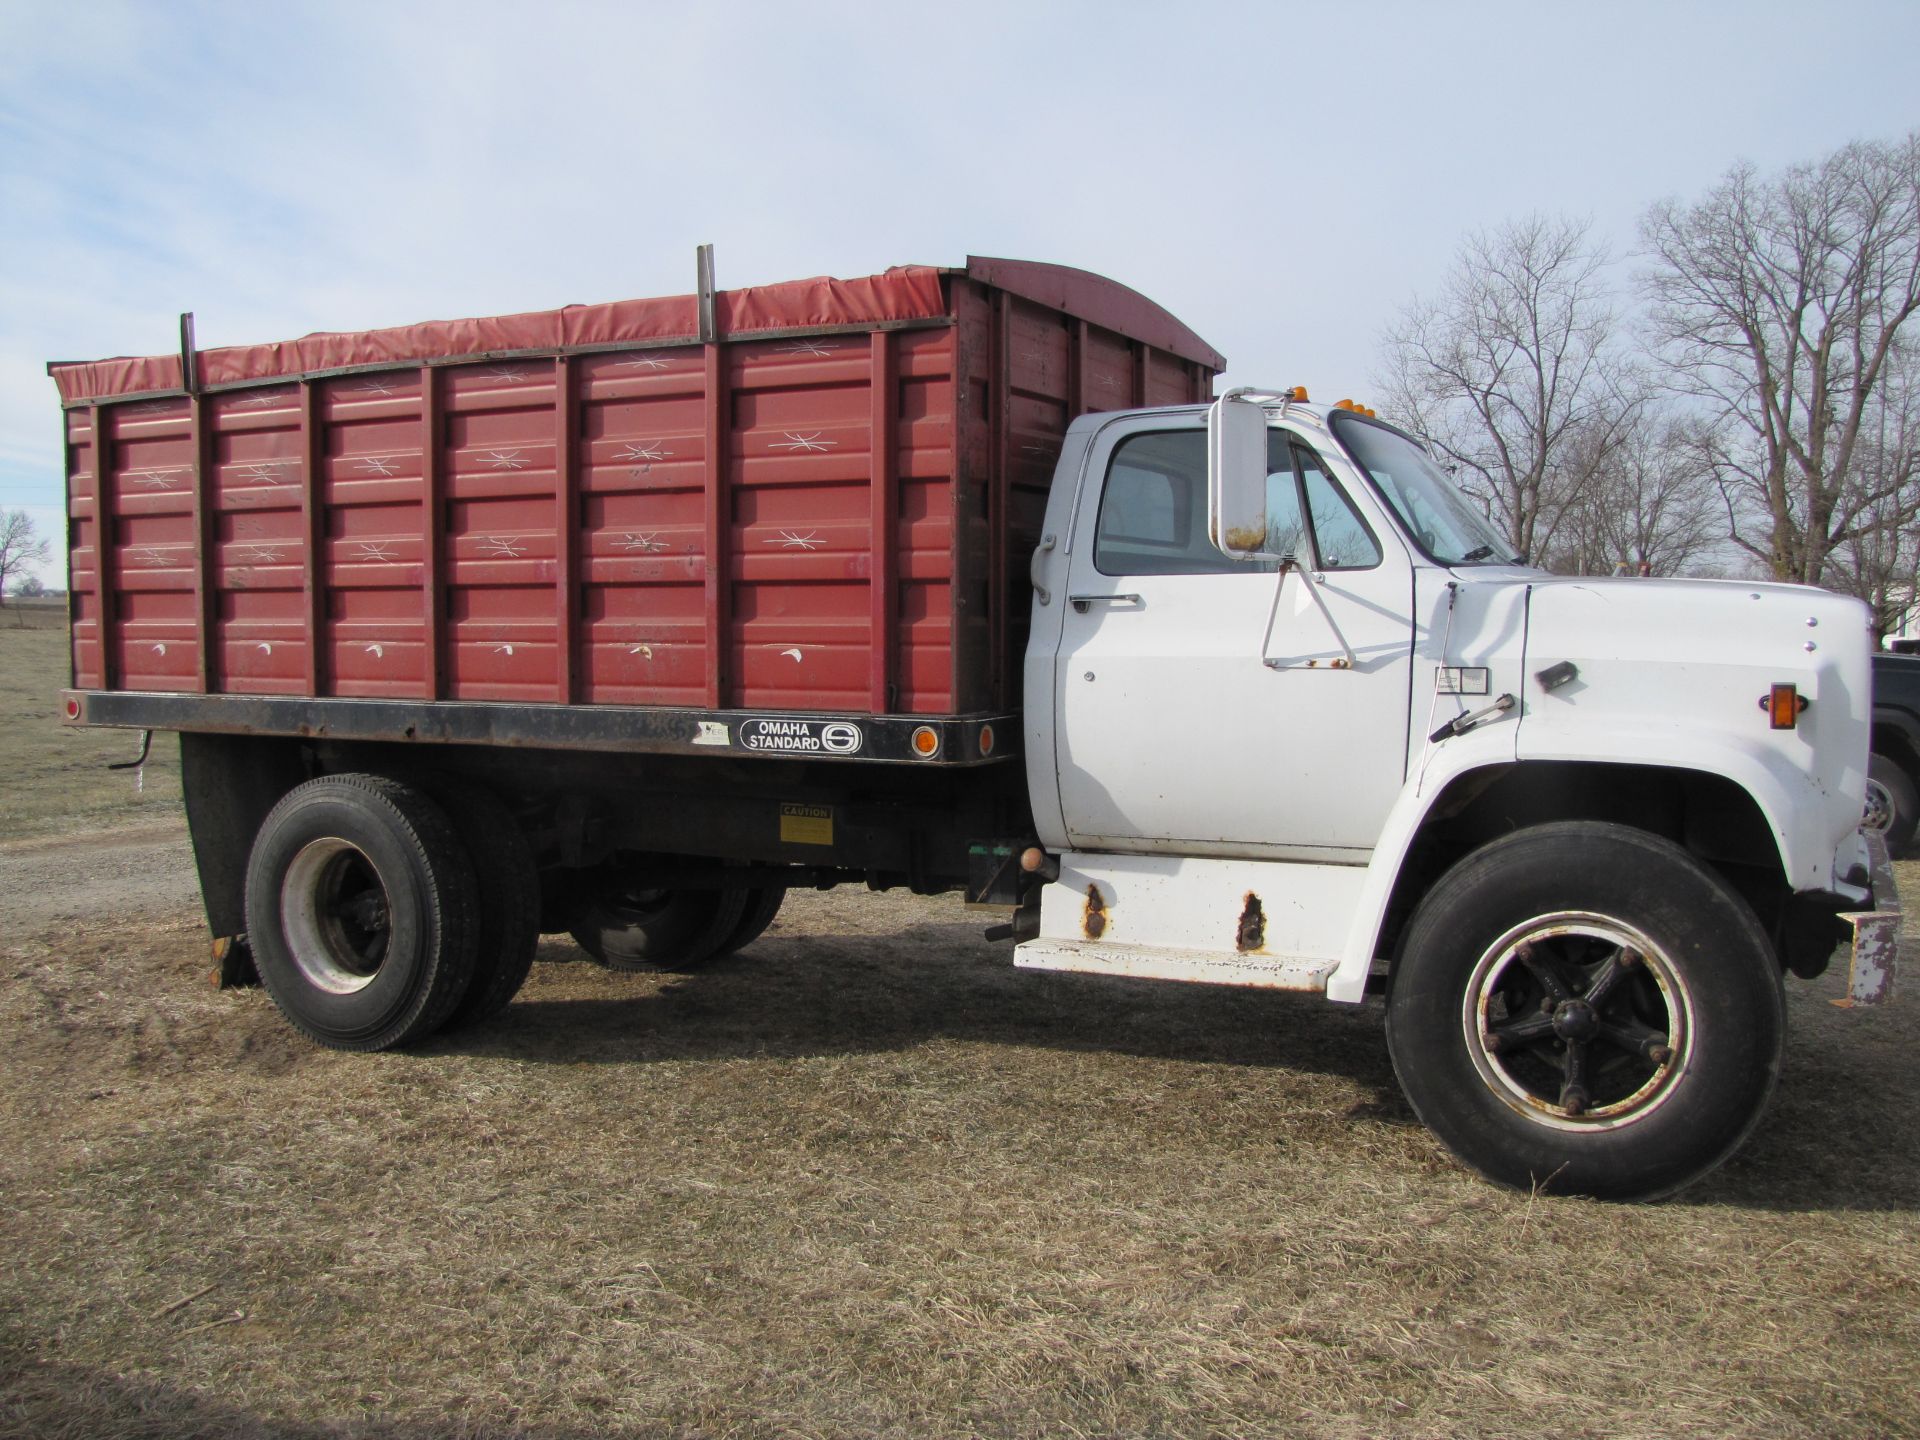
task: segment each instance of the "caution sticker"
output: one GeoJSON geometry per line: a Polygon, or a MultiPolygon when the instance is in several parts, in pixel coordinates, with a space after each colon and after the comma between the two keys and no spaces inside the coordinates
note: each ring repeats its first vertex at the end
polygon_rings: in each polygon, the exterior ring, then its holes
{"type": "Polygon", "coordinates": [[[782,804],[780,814],[780,839],[782,843],[828,846],[833,845],[833,812],[831,807],[794,804],[782,804]]]}

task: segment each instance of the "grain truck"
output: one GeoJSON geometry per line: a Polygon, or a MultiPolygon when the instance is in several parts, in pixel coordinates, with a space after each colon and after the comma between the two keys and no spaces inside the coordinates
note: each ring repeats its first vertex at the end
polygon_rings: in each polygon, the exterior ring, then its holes
{"type": "Polygon", "coordinates": [[[1117,283],[1060,266],[971,257],[963,266],[717,291],[704,262],[696,294],[200,351],[185,324],[178,354],[50,365],[64,404],[72,637],[68,723],[179,733],[187,815],[217,961],[230,979],[253,967],[290,1023],[323,1046],[378,1051],[498,1016],[526,977],[540,933],[564,931],[612,967],[694,968],[750,946],[794,887],[903,887],[1003,907],[1019,967],[1310,992],[1347,1006],[1381,996],[1394,1069],[1419,1117],[1467,1164],[1502,1183],[1626,1198],[1670,1193],[1729,1155],[1762,1116],[1783,1056],[1783,976],[1817,976],[1849,939],[1849,999],[1872,1004],[1890,991],[1899,912],[1883,845],[1861,831],[1870,707],[1866,614],[1853,600],[1773,583],[1567,579],[1528,568],[1415,437],[1354,402],[1316,403],[1304,389],[1213,393],[1223,357],[1165,310],[1117,283]]]}

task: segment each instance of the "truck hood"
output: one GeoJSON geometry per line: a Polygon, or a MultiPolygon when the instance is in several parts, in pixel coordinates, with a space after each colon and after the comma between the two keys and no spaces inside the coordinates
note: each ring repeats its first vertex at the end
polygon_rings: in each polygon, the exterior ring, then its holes
{"type": "Polygon", "coordinates": [[[1814,847],[1837,845],[1858,826],[1864,792],[1872,698],[1868,612],[1862,603],[1817,588],[1769,583],[1685,580],[1589,579],[1511,574],[1490,583],[1528,586],[1521,721],[1516,739],[1518,758],[1576,757],[1601,751],[1628,761],[1705,768],[1756,784],[1761,774],[1796,819],[1775,815],[1776,825],[1801,827],[1814,847]],[[1793,684],[1807,704],[1793,730],[1771,730],[1763,700],[1775,684],[1793,684]],[[1565,661],[1574,667],[1575,676],[1549,690],[1537,677],[1565,661]]]}

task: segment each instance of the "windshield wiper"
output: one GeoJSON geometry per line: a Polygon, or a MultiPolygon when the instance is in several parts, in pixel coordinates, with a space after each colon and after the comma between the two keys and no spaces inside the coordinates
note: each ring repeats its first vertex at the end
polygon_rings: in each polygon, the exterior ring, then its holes
{"type": "Polygon", "coordinates": [[[1486,558],[1494,554],[1493,546],[1483,544],[1466,553],[1461,558],[1461,563],[1469,563],[1486,558]]]}

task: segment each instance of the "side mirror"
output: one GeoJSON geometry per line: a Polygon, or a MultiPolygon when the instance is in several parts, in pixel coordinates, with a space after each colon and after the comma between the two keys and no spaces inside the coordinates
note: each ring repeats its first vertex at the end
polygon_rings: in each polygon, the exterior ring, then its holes
{"type": "Polygon", "coordinates": [[[1237,560],[1270,553],[1267,516],[1268,424],[1263,404],[1242,397],[1245,392],[1231,391],[1214,402],[1208,413],[1208,516],[1210,541],[1226,555],[1237,560]]]}

